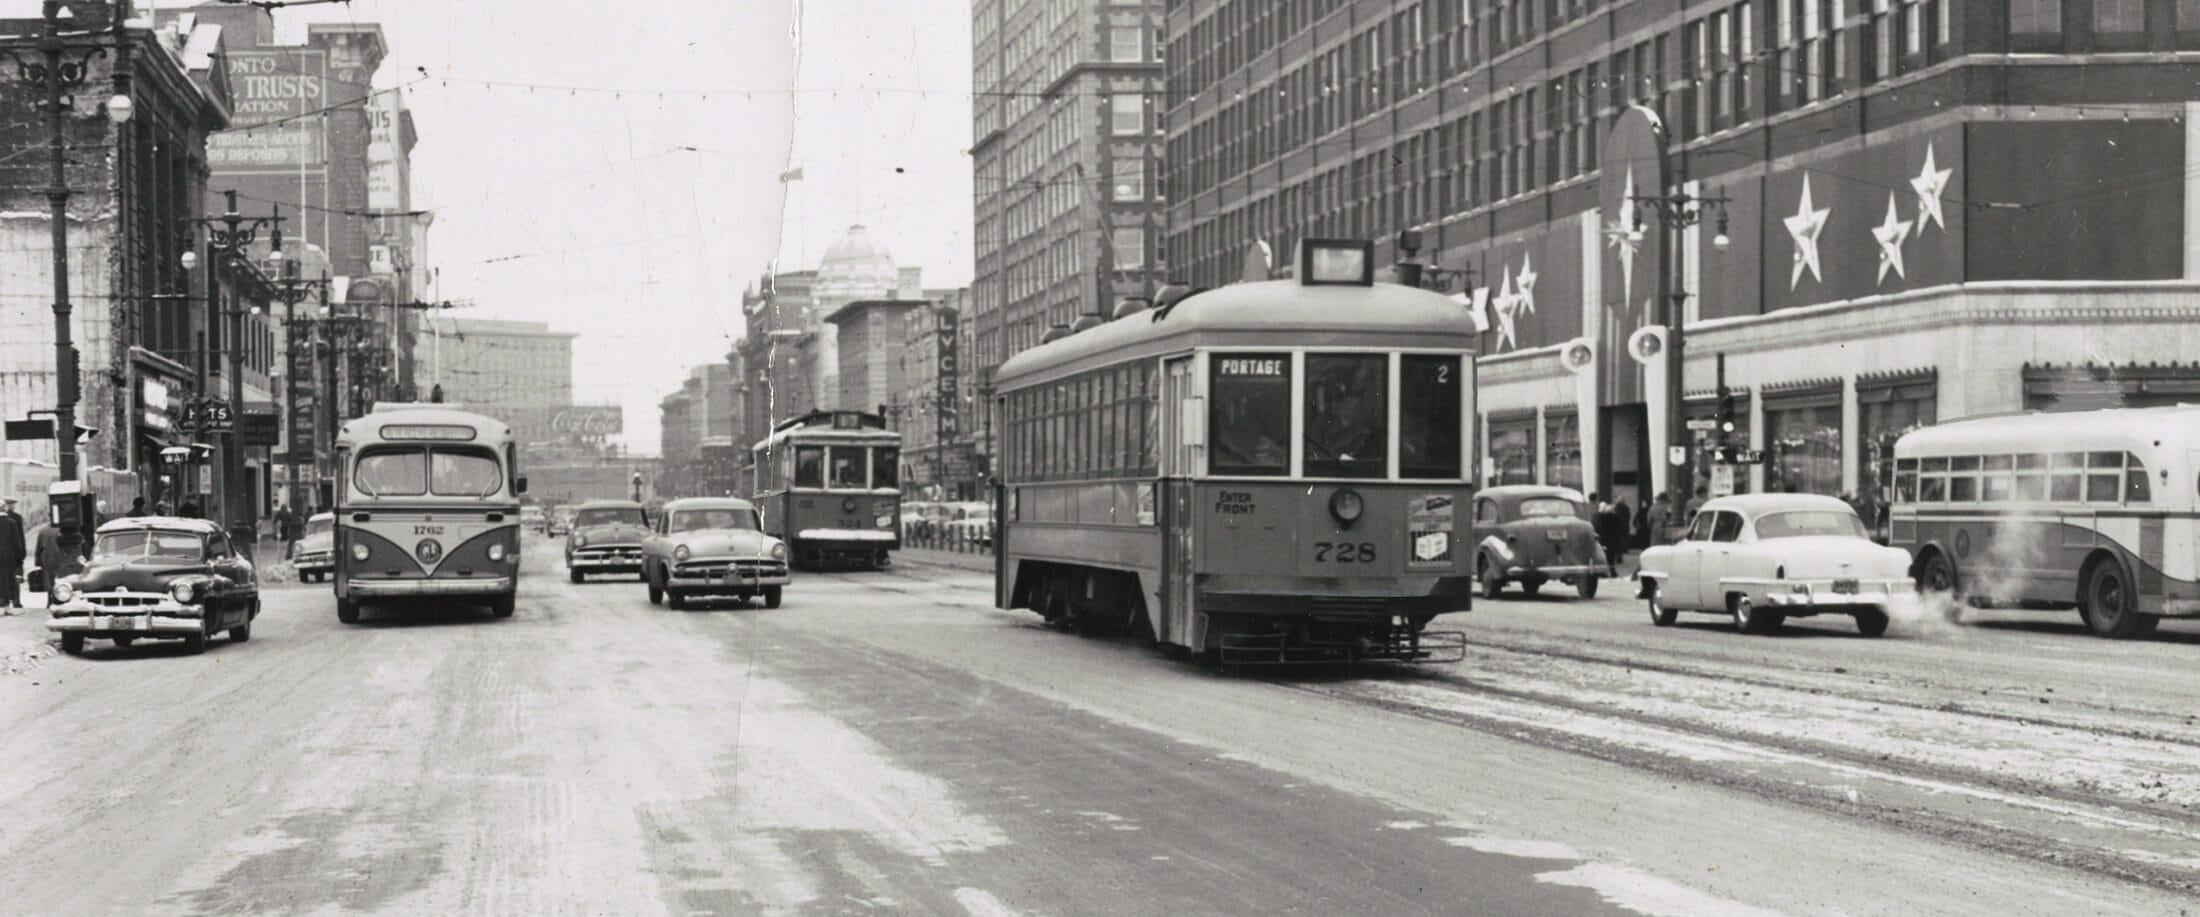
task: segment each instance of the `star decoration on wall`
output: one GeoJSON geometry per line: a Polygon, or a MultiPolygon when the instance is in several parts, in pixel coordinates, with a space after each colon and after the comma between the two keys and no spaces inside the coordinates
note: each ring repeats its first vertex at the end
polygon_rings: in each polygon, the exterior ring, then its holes
{"type": "Polygon", "coordinates": [[[1943,214],[1942,196],[1952,176],[1954,169],[1938,169],[1933,143],[1928,143],[1927,152],[1920,173],[1909,181],[1917,196],[1920,214],[1913,226],[1913,233],[1921,236],[1928,221],[1946,231],[1943,214]]]}
{"type": "Polygon", "coordinates": [[[1805,174],[1803,180],[1797,214],[1783,219],[1795,246],[1791,276],[1791,290],[1796,288],[1803,273],[1807,270],[1817,282],[1823,283],[1818,243],[1831,209],[1814,207],[1809,176],[1805,174]]]}
{"type": "Polygon", "coordinates": [[[1890,193],[1884,222],[1870,231],[1880,247],[1877,282],[1882,283],[1890,268],[1899,278],[1906,279],[1902,245],[1912,229],[1913,222],[1899,219],[1894,193],[1890,193]]]}
{"type": "Polygon", "coordinates": [[[1517,300],[1511,268],[1508,264],[1504,270],[1501,283],[1492,301],[1493,311],[1498,319],[1498,332],[1502,348],[1509,349],[1517,347],[1516,329],[1514,315],[1517,300]]]}
{"type": "Polygon", "coordinates": [[[1609,246],[1617,252],[1623,283],[1623,303],[1631,298],[1632,275],[1639,243],[1631,237],[1635,220],[1635,187],[1631,167],[1624,178],[1623,197],[1616,217],[1604,225],[1603,232],[1609,246]]]}
{"type": "Polygon", "coordinates": [[[1536,312],[1535,289],[1538,278],[1532,267],[1532,255],[1523,254],[1523,263],[1517,278],[1517,292],[1515,298],[1515,312],[1532,314],[1536,312]]]}

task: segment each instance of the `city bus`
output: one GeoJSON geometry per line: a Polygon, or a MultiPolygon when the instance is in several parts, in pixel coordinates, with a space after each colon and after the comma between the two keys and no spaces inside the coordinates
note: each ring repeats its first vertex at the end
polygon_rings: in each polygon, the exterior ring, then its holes
{"type": "Polygon", "coordinates": [[[890,552],[900,548],[900,434],[888,429],[882,415],[855,411],[817,411],[780,422],[768,438],[752,447],[754,504],[763,512],[765,532],[785,542],[795,565],[816,569],[830,566],[878,568],[890,564],[890,552]]]}
{"type": "Polygon", "coordinates": [[[2148,635],[2163,617],[2200,616],[2200,405],[2060,413],[2027,412],[1959,421],[1909,432],[1894,444],[1895,501],[1890,510],[1890,544],[1910,551],[1920,590],[1974,605],[2077,609],[2093,633],[2118,639],[2148,635]]]}
{"type": "Polygon", "coordinates": [[[1458,660],[1464,656],[1463,634],[1425,630],[1438,613],[1469,610],[1474,583],[1471,518],[1476,332],[1467,308],[1436,292],[1373,280],[1372,245],[1358,240],[1308,240],[1299,251],[1296,279],[1240,283],[1158,301],[1151,311],[1128,304],[1109,322],[1092,321],[1010,358],[994,378],[1006,434],[996,495],[996,606],[1027,609],[1065,630],[1134,634],[1218,664],[1458,660]]]}
{"type": "Polygon", "coordinates": [[[439,602],[487,605],[498,618],[514,614],[520,558],[520,497],[527,483],[517,472],[517,443],[508,424],[446,404],[377,404],[371,413],[345,423],[337,438],[335,594],[339,621],[356,624],[364,607],[439,602]]]}

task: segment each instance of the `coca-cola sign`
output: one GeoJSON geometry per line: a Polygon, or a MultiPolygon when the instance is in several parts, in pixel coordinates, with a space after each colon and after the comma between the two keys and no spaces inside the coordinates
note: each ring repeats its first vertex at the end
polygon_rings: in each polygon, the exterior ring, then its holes
{"type": "Polygon", "coordinates": [[[616,406],[576,406],[556,410],[550,417],[550,428],[555,435],[592,437],[623,433],[623,410],[616,406]]]}

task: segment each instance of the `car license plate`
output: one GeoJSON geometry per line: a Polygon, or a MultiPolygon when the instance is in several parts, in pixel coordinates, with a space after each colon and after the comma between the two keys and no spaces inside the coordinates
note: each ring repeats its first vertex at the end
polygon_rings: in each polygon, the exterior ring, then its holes
{"type": "Polygon", "coordinates": [[[98,630],[133,630],[138,629],[142,619],[134,616],[99,616],[94,618],[94,627],[98,630]]]}
{"type": "Polygon", "coordinates": [[[1854,595],[1860,591],[1859,581],[1855,579],[1835,579],[1832,585],[1832,591],[1836,594],[1854,595]]]}
{"type": "Polygon", "coordinates": [[[1566,533],[1562,530],[1546,530],[1545,534],[1547,539],[1552,542],[1564,542],[1567,537],[1566,533]]]}

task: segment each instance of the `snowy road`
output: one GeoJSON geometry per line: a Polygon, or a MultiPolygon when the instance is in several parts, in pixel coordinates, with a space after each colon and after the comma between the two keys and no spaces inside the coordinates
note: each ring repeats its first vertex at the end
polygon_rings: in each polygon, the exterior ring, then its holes
{"type": "MultiPolygon", "coordinates": [[[[0,886],[4,913],[295,913],[1584,914],[2187,914],[2200,862],[2193,635],[2172,630],[2151,644],[2097,642],[2016,617],[1950,630],[1916,624],[1873,642],[1805,624],[1785,638],[1742,638],[1710,626],[1652,629],[1626,598],[1493,602],[1442,621],[1475,641],[1466,663],[1429,669],[1306,673],[1290,679],[1211,673],[1124,642],[1081,639],[1040,628],[1035,615],[991,610],[983,575],[911,563],[889,573],[802,576],[775,612],[727,605],[680,613],[648,605],[638,582],[564,583],[554,551],[536,541],[516,618],[430,614],[337,625],[325,587],[277,586],[251,642],[188,658],[157,646],[39,659],[0,679],[0,886]]],[[[35,639],[40,618],[0,618],[0,639],[35,639]]]]}

